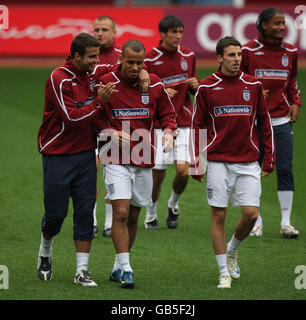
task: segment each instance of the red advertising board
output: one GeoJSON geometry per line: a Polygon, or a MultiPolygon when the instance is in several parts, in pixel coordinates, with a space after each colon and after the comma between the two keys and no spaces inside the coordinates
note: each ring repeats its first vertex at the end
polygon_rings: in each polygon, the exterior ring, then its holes
{"type": "Polygon", "coordinates": [[[12,55],[16,56],[25,55],[46,55],[50,56],[61,55],[67,55],[69,52],[71,41],[74,37],[81,32],[85,32],[92,33],[93,25],[93,21],[97,16],[104,15],[108,15],[113,17],[117,24],[117,32],[116,41],[121,45],[126,41],[132,39],[137,39],[143,42],[146,47],[150,48],[158,42],[159,38],[157,23],[163,16],[163,10],[156,8],[149,9],[139,8],[132,8],[123,9],[111,7],[38,7],[37,6],[29,7],[16,6],[14,7],[8,7],[9,11],[9,29],[5,30],[0,30],[0,55],[5,56],[12,55]]]}
{"type": "MultiPolygon", "coordinates": [[[[139,7],[130,7],[126,8],[106,6],[76,6],[8,6],[9,16],[9,29],[0,29],[0,56],[62,56],[68,54],[71,41],[75,35],[81,32],[92,32],[92,22],[98,15],[108,15],[113,17],[117,25],[117,31],[116,42],[121,45],[128,39],[137,39],[143,42],[148,50],[159,42],[158,23],[161,18],[169,14],[175,14],[183,20],[185,26],[183,44],[196,52],[199,57],[211,57],[215,55],[215,46],[218,39],[226,35],[234,35],[242,44],[257,36],[257,31],[255,27],[255,21],[262,8],[249,7],[240,9],[229,7],[191,7],[176,6],[159,8],[139,7]]],[[[301,56],[306,56],[306,22],[298,25],[297,21],[301,21],[301,13],[295,13],[296,6],[283,9],[286,15],[287,32],[285,40],[298,47],[301,56]]]]}

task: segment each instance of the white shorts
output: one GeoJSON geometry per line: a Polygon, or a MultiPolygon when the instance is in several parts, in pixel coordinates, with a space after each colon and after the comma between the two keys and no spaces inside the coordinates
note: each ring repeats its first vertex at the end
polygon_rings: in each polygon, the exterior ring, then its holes
{"type": "Polygon", "coordinates": [[[180,161],[189,163],[191,162],[189,146],[190,127],[180,127],[178,135],[174,141],[174,149],[170,152],[164,152],[162,144],[162,140],[163,134],[162,129],[155,129],[157,140],[156,146],[157,148],[154,169],[159,170],[166,170],[168,165],[168,164],[172,164],[176,161],[180,161]]]}
{"type": "Polygon", "coordinates": [[[253,206],[260,207],[261,185],[261,169],[257,161],[250,163],[237,163],[219,162],[207,161],[207,201],[210,206],[224,208],[228,207],[228,200],[230,197],[233,207],[246,206],[253,206]]]}
{"type": "Polygon", "coordinates": [[[151,205],[152,187],[152,168],[143,168],[135,166],[127,165],[109,164],[105,164],[103,172],[104,176],[104,180],[107,192],[105,199],[110,201],[114,200],[125,199],[129,199],[131,205],[138,207],[145,207],[151,205]]]}

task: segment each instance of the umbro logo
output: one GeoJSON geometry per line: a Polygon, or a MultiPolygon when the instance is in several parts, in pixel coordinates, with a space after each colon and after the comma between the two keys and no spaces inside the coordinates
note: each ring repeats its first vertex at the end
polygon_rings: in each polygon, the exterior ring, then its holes
{"type": "Polygon", "coordinates": [[[258,55],[264,55],[264,52],[256,52],[253,54],[258,55]]]}
{"type": "Polygon", "coordinates": [[[222,90],[223,90],[223,87],[216,87],[211,90],[219,90],[217,91],[222,90]]]}
{"type": "Polygon", "coordinates": [[[154,63],[152,64],[154,65],[159,65],[163,64],[163,61],[158,61],[154,63]]]}

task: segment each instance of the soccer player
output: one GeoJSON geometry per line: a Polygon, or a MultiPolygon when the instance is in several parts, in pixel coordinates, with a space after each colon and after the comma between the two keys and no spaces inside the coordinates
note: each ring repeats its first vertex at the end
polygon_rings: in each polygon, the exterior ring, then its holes
{"type": "Polygon", "coordinates": [[[73,39],[71,46],[71,55],[63,66],[54,70],[49,77],[46,84],[43,120],[38,133],[38,150],[42,154],[43,168],[43,181],[45,213],[42,220],[42,229],[41,244],[39,249],[37,270],[39,278],[44,281],[52,280],[52,246],[54,238],[60,231],[64,220],[67,215],[70,195],[73,201],[74,215],[74,229],[73,236],[76,249],[76,258],[77,268],[74,280],[75,283],[84,286],[96,286],[88,270],[88,265],[91,242],[93,235],[93,211],[96,194],[96,166],[95,158],[96,136],[91,126],[92,117],[101,106],[104,98],[108,96],[114,85],[110,83],[103,88],[99,86],[96,97],[94,96],[95,88],[95,79],[88,74],[93,71],[98,61],[99,43],[92,35],[81,33],[73,39]]]}
{"type": "Polygon", "coordinates": [[[106,16],[99,16],[94,20],[93,29],[93,33],[95,37],[100,43],[99,62],[102,64],[109,64],[114,65],[120,63],[121,49],[116,43],[114,39],[116,32],[116,26],[115,22],[112,17],[106,16]]]}
{"type": "MultiPolygon", "coordinates": [[[[93,27],[93,31],[94,37],[98,40],[100,44],[99,55],[99,63],[104,64],[117,65],[120,61],[121,50],[116,44],[114,38],[116,34],[116,27],[115,22],[112,17],[106,16],[98,16],[94,21],[93,27]]],[[[106,237],[111,237],[112,215],[112,207],[110,201],[106,199],[105,208],[105,216],[104,229],[102,235],[106,237]]],[[[94,231],[95,237],[98,233],[98,225],[96,216],[96,212],[98,195],[98,187],[96,201],[94,209],[94,231]]],[[[99,159],[97,154],[96,163],[97,161],[97,169],[99,169],[99,159]]],[[[105,195],[106,197],[106,190],[105,195]]]]}
{"type": "MultiPolygon", "coordinates": [[[[285,29],[285,17],[281,10],[274,8],[267,8],[260,13],[256,25],[259,32],[258,38],[243,45],[243,56],[241,70],[256,77],[263,85],[268,108],[272,121],[276,143],[276,156],[277,192],[281,210],[281,227],[280,232],[283,237],[288,238],[297,238],[299,233],[297,229],[292,225],[290,220],[293,200],[294,184],[294,179],[292,170],[293,156],[293,139],[292,124],[296,122],[298,118],[299,108],[301,105],[300,94],[296,80],[297,74],[297,68],[298,52],[296,48],[290,44],[283,41],[285,29]]],[[[251,235],[260,237],[263,233],[263,225],[261,216],[259,215],[251,235]]],[[[261,149],[260,160],[260,164],[262,161],[262,151],[261,149]]]]}
{"type": "MultiPolygon", "coordinates": [[[[168,201],[168,211],[167,224],[168,228],[176,228],[179,220],[179,200],[188,183],[190,162],[189,147],[189,139],[191,120],[192,105],[189,93],[194,94],[198,83],[196,72],[196,61],[194,52],[180,45],[183,36],[184,26],[182,21],[177,16],[169,15],[162,19],[159,23],[159,30],[161,38],[159,45],[146,54],[145,62],[149,72],[154,73],[160,78],[164,84],[174,106],[177,114],[177,123],[179,127],[179,134],[176,138],[173,152],[170,157],[163,152],[161,144],[162,134],[161,130],[156,130],[158,137],[157,153],[156,164],[153,170],[153,180],[152,203],[147,208],[146,216],[144,224],[147,229],[159,229],[157,218],[157,205],[162,183],[165,177],[166,173],[167,164],[175,161],[176,171],[176,175],[173,182],[173,188],[172,193],[168,201]]],[[[156,123],[157,129],[160,125],[156,123]]]]}
{"type": "Polygon", "coordinates": [[[192,120],[192,129],[195,129],[195,156],[199,157],[199,129],[207,129],[207,144],[203,150],[207,155],[207,197],[208,203],[211,207],[212,221],[211,230],[212,242],[217,263],[220,271],[218,288],[231,288],[231,277],[237,279],[241,276],[237,260],[237,250],[241,243],[249,234],[253,227],[256,220],[260,203],[261,185],[261,176],[267,176],[274,168],[274,141],[272,125],[266,105],[261,84],[255,77],[242,73],[239,69],[242,57],[241,45],[234,37],[225,37],[218,41],[216,48],[217,60],[220,64],[219,70],[201,81],[198,87],[194,103],[192,120]],[[229,197],[233,206],[240,206],[242,215],[236,226],[234,234],[226,246],[226,240],[225,221],[229,197]],[[256,121],[265,151],[262,175],[258,161],[259,149],[255,123],[256,121]]]}
{"type": "MultiPolygon", "coordinates": [[[[121,49],[115,42],[114,38],[116,34],[116,26],[114,21],[111,17],[107,16],[100,16],[94,20],[93,31],[94,35],[100,44],[99,56],[99,65],[97,68],[98,70],[101,66],[103,74],[105,66],[110,65],[117,65],[120,63],[121,49]]],[[[109,200],[106,200],[105,211],[106,212],[105,217],[104,229],[102,235],[106,237],[111,237],[112,227],[112,206],[109,200]]],[[[145,93],[149,85],[149,79],[148,72],[143,69],[139,74],[140,90],[145,93]]],[[[94,210],[94,232],[96,236],[98,233],[98,227],[96,215],[96,211],[97,201],[94,210]]],[[[99,161],[98,157],[96,158],[97,164],[97,168],[99,168],[99,161]]],[[[96,69],[96,73],[100,72],[96,69]]],[[[105,195],[106,197],[106,190],[105,195]]]]}
{"type": "Polygon", "coordinates": [[[136,235],[138,218],[141,208],[146,206],[151,202],[152,186],[152,168],[154,164],[152,140],[154,142],[153,124],[157,118],[165,134],[163,141],[166,151],[171,148],[173,141],[173,131],[177,130],[175,110],[165,89],[163,84],[156,75],[150,74],[150,87],[146,93],[139,93],[138,82],[139,74],[144,65],[145,49],[142,43],[136,40],[130,40],[125,43],[122,50],[121,64],[116,72],[109,73],[100,79],[102,83],[115,83],[116,86],[108,102],[103,104],[104,109],[96,117],[96,126],[100,134],[100,140],[102,140],[102,147],[100,151],[100,159],[104,166],[104,179],[107,191],[107,199],[111,201],[113,210],[112,237],[116,253],[114,265],[110,275],[110,280],[120,282],[122,288],[134,288],[134,282],[133,271],[130,264],[130,254],[136,235]],[[105,130],[110,130],[111,142],[105,140],[105,130]]]}

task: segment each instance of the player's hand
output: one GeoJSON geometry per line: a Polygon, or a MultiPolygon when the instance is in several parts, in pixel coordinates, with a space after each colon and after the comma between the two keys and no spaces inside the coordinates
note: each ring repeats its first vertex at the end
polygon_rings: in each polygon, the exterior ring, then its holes
{"type": "Polygon", "coordinates": [[[100,81],[100,84],[98,88],[97,93],[98,98],[102,100],[102,101],[106,103],[109,101],[110,97],[113,93],[115,88],[115,84],[112,82],[110,82],[103,86],[103,85],[100,81]]]}
{"type": "Polygon", "coordinates": [[[167,90],[168,94],[171,99],[176,95],[178,91],[171,88],[170,88],[165,89],[167,90]]]}
{"type": "Polygon", "coordinates": [[[299,112],[299,106],[295,104],[292,104],[290,108],[288,116],[291,118],[290,122],[293,123],[295,123],[297,121],[299,112]]]}
{"type": "Polygon", "coordinates": [[[270,175],[271,172],[263,171],[262,171],[261,175],[262,177],[266,177],[266,176],[270,175]]]}
{"type": "Polygon", "coordinates": [[[173,135],[169,133],[165,133],[167,134],[164,134],[162,140],[162,144],[164,152],[169,152],[173,150],[173,135]]]}
{"type": "Polygon", "coordinates": [[[130,141],[130,135],[126,133],[123,131],[114,131],[113,135],[112,136],[112,140],[117,146],[118,144],[120,148],[121,147],[128,145],[130,141]]]}
{"type": "Polygon", "coordinates": [[[139,73],[139,82],[140,90],[143,92],[147,92],[149,88],[150,84],[150,81],[149,74],[146,70],[142,69],[139,73]]]}
{"type": "Polygon", "coordinates": [[[186,81],[188,84],[190,88],[195,90],[196,89],[198,85],[198,80],[194,77],[190,77],[192,78],[188,78],[186,81]]]}
{"type": "Polygon", "coordinates": [[[271,90],[266,89],[268,90],[263,90],[263,94],[265,99],[267,99],[269,95],[269,91],[271,90]]]}

